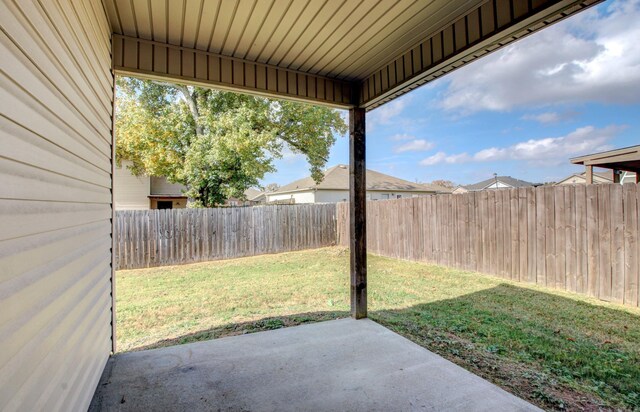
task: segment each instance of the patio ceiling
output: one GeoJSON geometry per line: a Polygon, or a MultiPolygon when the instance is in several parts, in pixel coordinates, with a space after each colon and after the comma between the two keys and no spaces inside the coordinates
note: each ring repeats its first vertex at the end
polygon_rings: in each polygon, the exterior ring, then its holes
{"type": "Polygon", "coordinates": [[[601,0],[546,0],[476,0],[470,1],[416,0],[234,0],[224,1],[202,0],[103,0],[114,35],[113,64],[116,71],[123,74],[170,79],[232,90],[313,102],[346,108],[356,106],[371,109],[522,37],[594,4],[601,0]]]}

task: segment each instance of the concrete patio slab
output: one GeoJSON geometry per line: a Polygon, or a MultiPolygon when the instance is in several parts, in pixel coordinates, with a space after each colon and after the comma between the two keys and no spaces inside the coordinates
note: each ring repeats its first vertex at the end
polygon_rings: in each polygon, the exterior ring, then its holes
{"type": "Polygon", "coordinates": [[[112,357],[98,386],[90,411],[372,411],[533,411],[537,408],[473,374],[370,320],[341,319],[313,324],[139,352],[119,354],[112,357]]]}

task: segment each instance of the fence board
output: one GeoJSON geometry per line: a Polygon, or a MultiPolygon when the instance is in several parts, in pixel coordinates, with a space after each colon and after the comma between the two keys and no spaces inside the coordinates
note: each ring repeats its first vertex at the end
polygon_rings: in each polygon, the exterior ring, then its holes
{"type": "Polygon", "coordinates": [[[570,291],[575,292],[577,288],[576,286],[577,282],[576,270],[577,262],[576,239],[576,221],[575,198],[575,186],[571,185],[564,186],[565,216],[565,256],[566,268],[565,273],[566,289],[570,291]]]}
{"type": "Polygon", "coordinates": [[[623,303],[624,299],[625,271],[624,228],[623,203],[623,189],[621,184],[610,185],[610,193],[611,197],[610,201],[611,213],[611,272],[612,276],[611,287],[611,300],[618,303],[623,303]]]}
{"type": "Polygon", "coordinates": [[[611,223],[611,206],[610,202],[611,194],[610,185],[597,185],[598,197],[598,231],[600,237],[598,259],[599,257],[599,269],[597,275],[599,279],[598,286],[598,298],[605,300],[611,300],[611,223]]]}
{"type": "Polygon", "coordinates": [[[546,244],[545,231],[546,225],[545,202],[545,194],[544,187],[538,187],[535,189],[536,199],[536,283],[542,285],[546,285],[546,244]]]}
{"type": "Polygon", "coordinates": [[[555,228],[554,232],[555,236],[555,269],[554,274],[555,284],[550,286],[562,289],[566,287],[566,281],[565,277],[566,269],[566,248],[566,232],[564,187],[562,186],[553,187],[554,191],[554,210],[555,228]]]}
{"type": "Polygon", "coordinates": [[[640,193],[637,189],[637,185],[633,184],[625,184],[623,188],[624,208],[624,238],[625,264],[624,303],[634,306],[638,305],[638,277],[639,273],[638,268],[638,205],[637,198],[640,193]]]}
{"type": "Polygon", "coordinates": [[[545,265],[546,281],[545,285],[552,287],[555,287],[556,268],[555,249],[555,210],[554,187],[544,187],[543,189],[545,193],[545,218],[546,222],[544,239],[545,237],[545,265]]]}

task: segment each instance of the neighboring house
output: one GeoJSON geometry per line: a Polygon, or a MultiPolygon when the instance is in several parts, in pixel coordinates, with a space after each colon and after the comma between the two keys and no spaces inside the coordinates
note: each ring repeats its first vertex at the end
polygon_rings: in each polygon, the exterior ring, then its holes
{"type": "Polygon", "coordinates": [[[232,206],[230,207],[239,206],[251,206],[260,204],[265,203],[265,196],[264,192],[258,190],[253,188],[248,188],[244,193],[244,199],[230,198],[225,202],[224,206],[232,206]]]}
{"type": "MultiPolygon", "coordinates": [[[[326,170],[322,182],[318,184],[309,176],[281,187],[276,191],[265,194],[268,203],[328,203],[346,201],[349,197],[349,168],[345,165],[337,165],[326,170]]],[[[443,187],[429,184],[419,184],[394,177],[371,170],[366,170],[367,200],[380,200],[422,196],[440,193],[450,193],[451,190],[443,187]]]]}
{"type": "MultiPolygon", "coordinates": [[[[574,174],[563,179],[557,182],[556,185],[586,184],[586,172],[574,174]]],[[[612,171],[606,172],[593,172],[593,184],[602,183],[613,183],[612,171]]]]}
{"type": "Polygon", "coordinates": [[[134,176],[127,167],[131,165],[131,161],[123,161],[121,167],[116,167],[114,175],[114,205],[116,210],[170,209],[177,208],[185,208],[187,205],[187,198],[183,193],[186,188],[182,185],[169,183],[164,177],[134,176]]]}
{"type": "Polygon", "coordinates": [[[266,202],[266,195],[264,191],[261,191],[253,188],[249,188],[245,193],[246,198],[249,203],[254,205],[261,204],[262,204],[266,202]]]}
{"type": "Polygon", "coordinates": [[[525,187],[533,187],[538,185],[533,183],[521,180],[508,176],[495,176],[495,177],[473,184],[463,186],[459,186],[453,190],[453,194],[458,194],[476,191],[502,189],[507,189],[525,187]]]}

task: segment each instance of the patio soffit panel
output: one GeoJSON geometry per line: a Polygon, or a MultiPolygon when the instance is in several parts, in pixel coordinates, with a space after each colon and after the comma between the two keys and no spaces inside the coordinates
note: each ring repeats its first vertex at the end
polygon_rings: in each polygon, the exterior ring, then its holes
{"type": "Polygon", "coordinates": [[[342,108],[353,107],[354,95],[353,91],[354,83],[282,68],[188,48],[131,37],[118,35],[113,35],[113,69],[119,74],[159,80],[171,80],[182,83],[214,87],[220,89],[307,102],[342,108]]]}
{"type": "Polygon", "coordinates": [[[118,73],[162,78],[266,95],[345,107],[360,105],[369,110],[501,47],[601,1],[597,0],[454,0],[224,0],[103,0],[114,35],[114,68],[118,73]]]}
{"type": "Polygon", "coordinates": [[[417,42],[487,1],[483,0],[450,1],[445,0],[305,0],[104,0],[113,33],[182,47],[342,80],[361,80],[401,51],[408,50],[417,42]]]}

